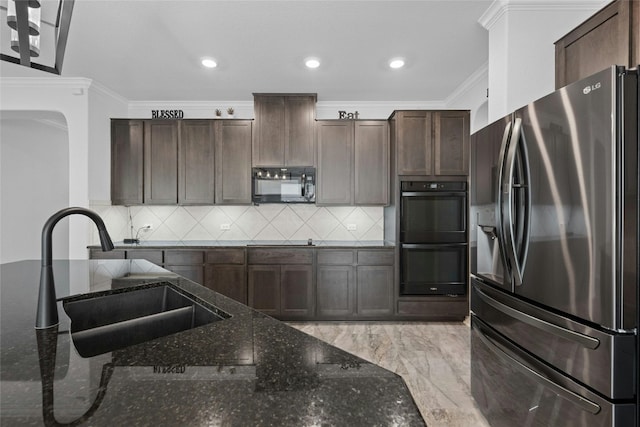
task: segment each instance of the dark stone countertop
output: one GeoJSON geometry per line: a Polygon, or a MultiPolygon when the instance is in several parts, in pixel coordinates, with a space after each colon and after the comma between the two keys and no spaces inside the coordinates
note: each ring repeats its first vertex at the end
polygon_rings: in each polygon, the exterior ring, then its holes
{"type": "Polygon", "coordinates": [[[54,261],[54,274],[58,299],[100,291],[121,292],[163,281],[229,314],[231,318],[85,359],[77,351],[70,337],[70,321],[59,302],[60,326],[41,332],[34,329],[40,265],[40,261],[21,261],[0,266],[0,382],[0,425],[51,425],[83,420],[82,425],[101,426],[127,425],[234,426],[388,426],[392,425],[423,426],[424,422],[403,380],[395,374],[327,344],[219,294],[142,260],[92,260],[88,261],[54,261]]]}
{"type": "MultiPolygon", "coordinates": [[[[361,249],[394,248],[395,244],[393,242],[381,240],[369,241],[319,241],[314,240],[312,246],[308,245],[306,240],[288,240],[284,241],[276,240],[229,240],[225,241],[221,240],[213,240],[209,241],[197,240],[162,241],[156,240],[152,240],[146,241],[144,240],[137,244],[126,244],[122,242],[114,242],[116,249],[146,248],[153,249],[179,248],[202,249],[228,247],[257,247],[261,246],[272,247],[298,247],[321,248],[350,248],[361,249]]],[[[97,244],[88,247],[97,249],[101,246],[97,244]]]]}

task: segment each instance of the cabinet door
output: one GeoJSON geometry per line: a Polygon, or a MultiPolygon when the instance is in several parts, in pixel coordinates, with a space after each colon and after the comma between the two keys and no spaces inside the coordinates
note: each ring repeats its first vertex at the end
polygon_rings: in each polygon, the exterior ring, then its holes
{"type": "Polygon", "coordinates": [[[282,317],[291,318],[309,318],[314,315],[315,303],[313,292],[313,281],[312,277],[313,269],[312,265],[284,265],[280,267],[281,269],[281,285],[280,294],[281,298],[280,313],[282,317]]]}
{"type": "Polygon", "coordinates": [[[435,173],[437,175],[468,175],[469,161],[469,111],[443,111],[434,113],[434,117],[435,173]]]}
{"type": "Polygon", "coordinates": [[[164,265],[166,269],[175,273],[183,277],[199,284],[204,284],[204,269],[203,265],[164,265]]]}
{"type": "Polygon", "coordinates": [[[247,120],[221,120],[216,122],[216,136],[215,140],[216,158],[216,185],[215,204],[251,204],[251,164],[252,122],[247,120]]]}
{"type": "Polygon", "coordinates": [[[185,120],[180,122],[179,156],[178,167],[179,184],[178,201],[182,205],[214,204],[214,143],[213,120],[185,120]]]}
{"type": "Polygon", "coordinates": [[[205,279],[204,286],[242,303],[247,305],[247,290],[246,269],[244,265],[229,265],[221,264],[219,265],[207,265],[205,271],[205,279]]]}
{"type": "Polygon", "coordinates": [[[637,65],[640,60],[640,32],[639,28],[640,12],[640,3],[636,1],[618,0],[610,3],[561,39],[555,43],[555,88],[557,89],[609,67],[614,64],[632,67],[637,65]]]}
{"type": "Polygon", "coordinates": [[[357,266],[357,313],[361,316],[389,316],[393,315],[393,284],[394,270],[393,266],[357,266]]]}
{"type": "Polygon", "coordinates": [[[314,147],[315,103],[315,97],[309,96],[287,96],[285,99],[285,123],[284,164],[290,166],[315,166],[314,156],[315,152],[314,147]]]}
{"type": "Polygon", "coordinates": [[[354,201],[356,205],[387,205],[389,201],[389,138],[388,123],[384,121],[359,121],[355,123],[354,140],[354,155],[355,159],[354,168],[354,201]]]}
{"type": "Polygon", "coordinates": [[[144,136],[144,204],[177,204],[177,198],[178,132],[178,122],[173,120],[159,121],[145,121],[144,136]]]}
{"type": "Polygon", "coordinates": [[[353,175],[352,170],[353,160],[353,121],[317,121],[317,145],[318,157],[317,180],[317,190],[316,203],[324,205],[348,205],[353,204],[353,175]]]}
{"type": "Polygon", "coordinates": [[[285,100],[284,96],[264,96],[254,95],[254,106],[256,131],[254,137],[252,162],[254,166],[282,166],[284,163],[285,119],[285,100]]]}
{"type": "Polygon", "coordinates": [[[326,318],[336,317],[341,318],[351,317],[355,311],[355,291],[354,268],[349,265],[318,265],[317,270],[316,295],[317,295],[317,313],[319,317],[326,318]]]}
{"type": "Polygon", "coordinates": [[[112,204],[132,205],[143,203],[143,134],[143,120],[111,120],[111,198],[112,204]]]}
{"type": "Polygon", "coordinates": [[[397,138],[396,136],[397,152],[397,175],[432,175],[432,113],[427,111],[401,111],[397,113],[396,126],[397,138]]]}
{"type": "Polygon", "coordinates": [[[280,314],[280,306],[281,302],[280,291],[280,265],[251,265],[247,267],[248,287],[248,305],[268,315],[277,316],[280,314]]]}

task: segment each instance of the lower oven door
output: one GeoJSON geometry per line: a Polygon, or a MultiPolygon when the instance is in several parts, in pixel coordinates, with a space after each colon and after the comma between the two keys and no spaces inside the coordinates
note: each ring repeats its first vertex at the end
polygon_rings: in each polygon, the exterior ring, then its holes
{"type": "Polygon", "coordinates": [[[425,295],[465,295],[467,285],[467,244],[402,244],[400,255],[401,269],[400,296],[425,295]]]}
{"type": "Polygon", "coordinates": [[[592,392],[585,387],[557,371],[509,341],[472,314],[471,347],[471,391],[476,403],[487,420],[492,427],[532,426],[559,427],[603,427],[632,426],[636,425],[635,417],[636,405],[630,401],[613,403],[592,392]]]}

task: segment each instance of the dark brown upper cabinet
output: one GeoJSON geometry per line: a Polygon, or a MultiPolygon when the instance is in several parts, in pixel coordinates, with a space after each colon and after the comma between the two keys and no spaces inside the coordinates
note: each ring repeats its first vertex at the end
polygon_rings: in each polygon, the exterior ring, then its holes
{"type": "Polygon", "coordinates": [[[124,205],[134,205],[143,203],[144,180],[143,175],[143,120],[111,120],[111,199],[113,204],[124,205]]]}
{"type": "Polygon", "coordinates": [[[178,199],[178,149],[179,139],[178,122],[171,120],[161,121],[145,120],[144,125],[144,204],[176,204],[178,199]]]}
{"type": "Polygon", "coordinates": [[[252,122],[248,120],[221,120],[215,122],[216,189],[215,204],[251,204],[251,167],[252,122]]]}
{"type": "Polygon", "coordinates": [[[214,185],[215,181],[214,172],[215,168],[214,161],[214,122],[210,120],[187,120],[179,122],[180,135],[179,142],[178,171],[178,203],[182,205],[205,204],[213,204],[215,191],[214,185]]]}
{"type": "MultiPolygon", "coordinates": [[[[215,173],[214,120],[142,120],[112,119],[111,124],[112,154],[111,163],[111,185],[112,203],[127,205],[146,204],[195,205],[200,204],[209,205],[214,204],[215,188],[215,173]]],[[[244,166],[249,175],[250,160],[244,166]]]]}
{"type": "Polygon", "coordinates": [[[555,78],[556,89],[600,71],[615,64],[634,68],[640,61],[640,5],[639,1],[616,0],[606,6],[555,43],[555,59],[556,63],[555,78]]]}
{"type": "Polygon", "coordinates": [[[254,94],[255,129],[253,136],[253,149],[252,162],[254,166],[315,166],[314,134],[316,94],[254,94]]]}
{"type": "Polygon", "coordinates": [[[316,125],[317,136],[318,184],[316,203],[320,205],[387,205],[389,201],[389,134],[387,121],[320,120],[316,125]]]}
{"type": "Polygon", "coordinates": [[[470,120],[469,111],[439,111],[434,113],[434,157],[435,175],[468,175],[469,163],[470,120]]]}
{"type": "Polygon", "coordinates": [[[389,179],[390,160],[389,129],[387,121],[355,121],[354,126],[354,199],[355,205],[389,205],[389,179]]]}
{"type": "Polygon", "coordinates": [[[316,205],[353,205],[353,149],[354,143],[353,122],[337,120],[321,120],[316,122],[317,130],[317,145],[318,155],[316,205]]]}
{"type": "Polygon", "coordinates": [[[391,115],[392,143],[396,151],[396,175],[439,176],[468,176],[470,126],[469,128],[469,110],[448,110],[442,111],[411,110],[407,111],[396,111],[391,115]]]}

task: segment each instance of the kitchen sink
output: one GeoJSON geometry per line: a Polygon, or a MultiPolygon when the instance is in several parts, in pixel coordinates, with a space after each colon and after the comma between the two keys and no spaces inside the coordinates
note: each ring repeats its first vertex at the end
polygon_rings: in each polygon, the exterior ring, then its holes
{"type": "Polygon", "coordinates": [[[231,317],[230,315],[216,308],[209,308],[166,283],[162,283],[156,286],[133,290],[127,289],[116,293],[100,294],[81,298],[73,297],[62,300],[64,309],[71,320],[71,336],[78,353],[83,357],[90,357],[194,328],[231,317]]]}

